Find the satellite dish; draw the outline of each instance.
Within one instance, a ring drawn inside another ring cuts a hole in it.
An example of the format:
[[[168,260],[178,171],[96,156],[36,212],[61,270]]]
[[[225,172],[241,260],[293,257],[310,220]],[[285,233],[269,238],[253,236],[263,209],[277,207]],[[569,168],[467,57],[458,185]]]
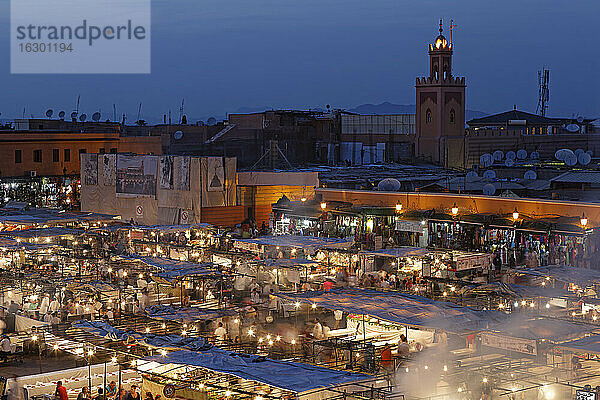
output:
[[[570,154],[575,154],[569,149],[560,149],[555,152],[555,158],[560,161],[565,161],[566,157]]]
[[[516,153],[513,151],[508,151],[506,154],[506,158],[508,159],[512,159],[514,161],[516,158]]]
[[[510,158],[507,158],[505,161],[505,165],[506,167],[510,167],[514,166],[514,159]]]
[[[64,112],[66,111],[60,111],[58,115],[61,120],[64,119],[66,113]]]
[[[576,149],[574,152],[575,155],[578,156],[583,153],[584,153],[584,150],[579,148],[580,149]]]
[[[377,190],[382,191],[399,191],[401,188],[401,184],[397,179],[393,178],[386,178],[379,182],[377,186]]]
[[[577,164],[578,160],[577,156],[575,156],[575,154],[571,152],[569,153],[568,153],[564,160],[564,161],[567,166],[574,166]]]
[[[471,171],[466,174],[466,180],[469,182],[474,182],[479,177],[476,171]]]
[[[496,178],[496,174],[494,170],[486,170],[483,175],[484,178],[489,179],[494,179]]]
[[[208,118],[206,123],[208,124],[206,125],[212,126],[216,124],[216,119],[214,117],[210,117],[211,118]]]
[[[584,120],[583,115],[582,117],[581,115],[577,117],[576,121],[581,124],[582,122],[583,124]]]
[[[537,178],[537,174],[536,172],[532,170],[529,170],[524,173],[524,179],[527,180],[536,180]]]
[[[593,157],[593,152],[591,150],[587,150],[585,153],[590,155],[590,157]]]
[[[78,114],[77,112],[72,112],[70,115],[72,119],[76,119]]]
[[[179,140],[181,140],[183,137],[183,132],[180,130],[179,130],[175,132],[173,136],[174,136],[174,139]]]
[[[584,152],[584,153],[579,154],[579,156],[577,157],[579,164],[584,165],[582,166],[589,165],[591,161],[591,155],[588,155],[590,154]]]
[[[45,114],[47,118],[51,118],[53,114],[53,110],[52,109],[48,109],[46,112],[46,114]]]
[[[491,196],[495,194],[496,189],[494,185],[490,183],[484,185],[482,189],[484,195],[486,195]]]
[[[574,133],[579,131],[579,125],[575,124],[570,124],[566,126],[567,131]]]
[[[87,116],[84,112],[84,114],[82,114],[79,118],[81,122],[85,122],[86,118],[87,120]]]
[[[487,153],[480,156],[480,164],[484,167],[488,167],[492,165],[493,163],[493,157],[491,154]]]
[[[493,160],[496,161],[501,161],[503,159],[504,155],[503,151],[501,150],[497,150],[493,152]]]
[[[521,149],[517,151],[516,155],[519,160],[525,160],[527,157],[527,151],[523,149]]]
[[[92,116],[92,120],[96,122],[98,122],[99,121],[101,117],[101,113],[99,112],[95,112]]]
[[[532,151],[530,155],[531,159],[538,160],[540,157],[539,152],[535,151]]]

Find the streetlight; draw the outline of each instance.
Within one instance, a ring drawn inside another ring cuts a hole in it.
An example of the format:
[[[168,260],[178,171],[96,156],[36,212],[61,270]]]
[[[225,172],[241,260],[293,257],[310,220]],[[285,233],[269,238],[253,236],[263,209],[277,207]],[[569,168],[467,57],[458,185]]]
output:
[[[402,208],[402,204],[401,203],[397,203],[395,206],[395,208],[397,212],[401,212]]]
[[[516,207],[515,206],[514,212],[513,210],[512,216],[514,220],[518,220],[519,218],[519,213]]]
[[[584,213],[583,212],[580,220],[581,225],[585,228],[586,227],[588,223],[588,219],[586,218]]]
[[[321,209],[324,210],[326,209],[327,205],[327,203],[325,202],[321,202],[320,205]]]
[[[457,215],[459,210],[456,204],[455,202],[451,210],[453,216],[456,216]]]

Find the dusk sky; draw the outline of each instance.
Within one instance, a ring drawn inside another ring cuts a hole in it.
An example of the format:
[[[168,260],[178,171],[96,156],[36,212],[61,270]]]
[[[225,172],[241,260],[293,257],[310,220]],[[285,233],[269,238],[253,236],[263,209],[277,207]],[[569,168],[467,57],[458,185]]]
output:
[[[152,74],[145,75],[11,75],[9,71],[9,0],[3,0],[0,9],[2,24],[0,49],[5,56],[0,66],[2,89],[0,108],[1,118],[20,117],[25,106],[28,114],[41,117],[47,108],[72,112],[78,93],[81,97],[81,110],[90,114],[100,109],[112,117],[112,104],[117,103],[118,113],[126,112],[134,121],[138,103],[143,102],[143,118],[155,122],[170,109],[177,115],[181,99],[185,98],[186,113],[191,119],[225,115],[242,107],[302,108],[332,106],[338,108],[349,108],[366,103],[414,104],[414,77],[427,75],[427,45],[436,37],[439,18],[447,24],[451,17],[457,26],[454,36],[454,75],[467,77],[467,108],[492,113],[510,110],[514,104],[526,111],[535,112],[537,101],[537,70],[544,66],[550,69],[550,116],[568,116],[577,112],[589,117],[600,117],[600,92],[597,18],[600,14],[600,1],[469,1],[333,0],[152,0]]]

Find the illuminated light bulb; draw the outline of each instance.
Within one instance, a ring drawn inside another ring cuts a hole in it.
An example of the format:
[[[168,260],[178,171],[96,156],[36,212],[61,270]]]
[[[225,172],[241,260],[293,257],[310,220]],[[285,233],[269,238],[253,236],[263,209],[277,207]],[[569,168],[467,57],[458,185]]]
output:
[[[259,343],[262,343],[263,342],[263,338],[261,336],[258,340]]]
[[[460,393],[463,391],[462,387],[460,387],[456,390]]]
[[[141,280],[144,276],[143,273],[141,273],[138,275]]]
[[[182,330],[181,332],[182,336],[186,336],[187,335],[187,331],[186,330]]]
[[[205,385],[202,383],[199,384],[199,389],[204,389]]]
[[[302,202],[306,202],[307,200],[307,198],[306,197],[302,197],[301,200]]]
[[[112,273],[113,271],[112,267],[109,267],[108,270],[109,273]]]
[[[547,302],[545,306],[548,310],[550,308],[550,304],[548,303]]]
[[[54,350],[58,350],[59,348],[60,347],[56,344],[54,344],[53,347]]]
[[[136,360],[132,360],[131,363],[131,367],[135,368],[136,366]]]
[[[115,363],[117,362],[117,357],[115,356],[114,355],[111,359],[112,362]]]
[[[320,206],[322,210],[326,209],[327,205],[326,202],[322,202],[321,201]]]
[[[255,398],[255,400],[263,400],[263,397],[259,395],[258,394]]]
[[[535,303],[533,302],[531,302],[530,305],[531,308],[535,307]]]
[[[273,340],[269,340],[268,344],[272,346],[274,344]]]
[[[519,218],[519,213],[516,207],[512,214],[512,216],[514,220],[518,220]]]
[[[397,203],[395,207],[397,212],[400,212],[402,209],[402,205],[401,203]]]
[[[407,368],[409,367],[405,368],[405,372],[409,373],[407,372],[409,372],[409,368]]]
[[[87,356],[93,356],[94,353],[93,350],[90,349],[87,354],[89,355]]]
[[[457,289],[453,286],[450,287],[452,288],[450,288],[452,292],[453,292]]]
[[[544,286],[546,285],[546,282],[543,281],[542,283],[541,281],[541,285]]]
[[[166,328],[166,324],[164,323],[163,322],[161,326],[163,330],[164,329]]]
[[[429,365],[425,365],[424,368],[426,370],[428,370],[429,367],[427,366]]]
[[[577,313],[573,312],[570,314],[574,317],[577,315],[575,314]]]
[[[280,341],[281,339],[281,338],[278,334],[276,337],[276,341]]]
[[[482,383],[487,383],[488,381],[487,377],[484,377],[482,381],[484,382]]]
[[[240,322],[238,318],[235,318],[234,320],[234,324],[235,322],[236,324]]]
[[[311,305],[312,309],[316,309],[317,305],[314,303]]]
[[[269,334],[267,334],[266,337],[267,340],[270,340],[271,339],[271,335]]]
[[[295,307],[298,308],[300,307],[300,303],[299,302],[295,302]]]
[[[124,271],[123,274],[124,278],[125,277],[128,275],[127,271]]]
[[[37,335],[33,335],[31,338],[32,341],[36,341],[38,340],[38,336]]]
[[[524,299],[521,303],[521,305],[525,306],[527,303]]]
[[[167,355],[167,351],[163,349],[161,349],[160,352],[162,356],[166,356]]]
[[[255,335],[254,334],[254,333],[253,329],[249,329],[248,331],[248,335],[251,336]]]
[[[146,327],[145,330],[146,333],[149,333],[150,332],[150,328],[148,327]]]
[[[499,310],[500,309],[504,308],[504,304],[502,303],[501,302],[498,306]]]
[[[459,210],[455,202],[451,210],[452,214],[452,215],[456,216],[457,215]]]
[[[444,371],[446,372],[448,369],[447,365],[444,365],[443,368]]]
[[[447,291],[444,291],[443,294],[444,298],[445,297],[448,295]]]
[[[230,397],[232,393],[231,392],[230,390],[226,390],[225,392],[225,396],[228,397]]]
[[[292,339],[291,344],[294,345],[296,344],[296,340],[294,339]]]
[[[598,318],[597,315],[593,315],[592,318],[595,322]]]
[[[585,214],[582,214],[582,216],[580,220],[580,222],[583,227],[587,226],[588,222],[588,220],[585,216]]]

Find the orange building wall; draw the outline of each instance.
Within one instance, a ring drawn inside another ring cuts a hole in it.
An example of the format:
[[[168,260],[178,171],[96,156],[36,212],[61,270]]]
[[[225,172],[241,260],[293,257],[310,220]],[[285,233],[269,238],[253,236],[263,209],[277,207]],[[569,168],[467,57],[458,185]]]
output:
[[[588,221],[588,227],[600,227],[600,204],[576,202],[530,199],[516,199],[487,196],[479,196],[452,194],[439,194],[414,192],[408,193],[399,193],[318,188],[314,192],[325,201],[342,201],[349,202],[355,205],[365,205],[383,207],[395,207],[396,203],[401,203],[404,210],[421,210],[436,209],[450,214],[454,202],[458,206],[459,212],[478,213],[489,213],[510,215],[516,207],[520,215],[533,217],[554,216],[579,217],[584,213]]]

